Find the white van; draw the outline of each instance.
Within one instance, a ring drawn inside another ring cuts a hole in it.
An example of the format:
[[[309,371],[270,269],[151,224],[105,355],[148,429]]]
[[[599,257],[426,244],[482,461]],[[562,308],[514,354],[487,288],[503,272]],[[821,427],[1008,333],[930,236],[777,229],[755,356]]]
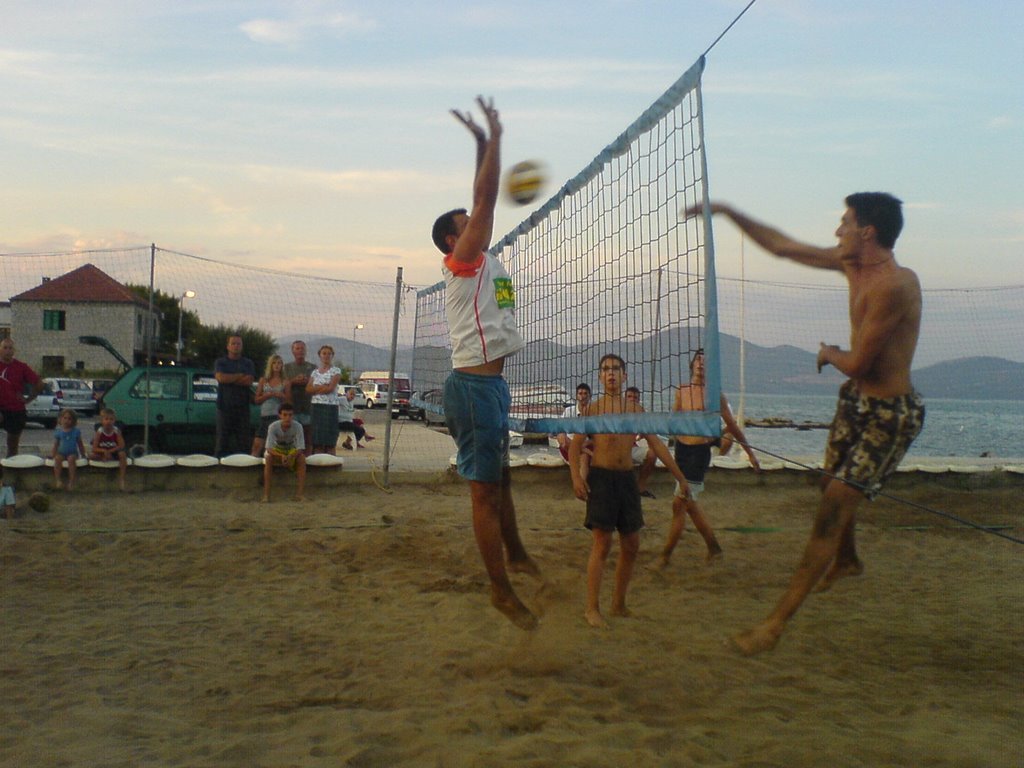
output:
[[[366,397],[366,408],[370,409],[380,406],[386,406],[388,394],[388,384],[390,376],[388,371],[365,371],[360,375],[358,383]],[[411,387],[409,374],[396,372],[394,375],[395,391],[409,391]]]

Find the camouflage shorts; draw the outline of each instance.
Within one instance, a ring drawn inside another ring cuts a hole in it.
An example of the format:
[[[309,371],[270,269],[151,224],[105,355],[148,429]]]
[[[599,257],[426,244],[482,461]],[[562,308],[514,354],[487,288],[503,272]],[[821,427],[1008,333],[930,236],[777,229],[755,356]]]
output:
[[[837,478],[861,489],[869,500],[873,499],[880,491],[885,480],[892,475],[923,426],[925,414],[923,400],[915,390],[905,395],[888,398],[861,396],[854,382],[848,380],[840,390],[835,416],[830,431],[825,456],[825,470]]]

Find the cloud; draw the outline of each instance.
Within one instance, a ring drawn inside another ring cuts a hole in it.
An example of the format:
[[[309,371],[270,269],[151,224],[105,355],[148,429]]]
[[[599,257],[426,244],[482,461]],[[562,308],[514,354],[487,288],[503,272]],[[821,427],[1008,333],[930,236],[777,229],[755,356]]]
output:
[[[995,131],[1000,131],[1014,128],[1018,125],[1018,121],[1009,116],[1002,115],[1000,116],[995,116],[989,119],[986,126],[989,129]]]
[[[46,50],[30,50],[0,49],[0,75],[10,75],[18,78],[47,79],[55,79],[60,77],[67,68],[80,65],[84,58],[75,54],[64,54],[58,55]]]
[[[287,19],[260,18],[247,21],[240,25],[241,30],[252,42],[279,45],[289,45],[298,43],[309,38],[325,34],[334,36],[366,32],[377,27],[374,21],[355,14],[339,13],[321,13],[303,14]]]
[[[36,254],[140,247],[148,243],[147,237],[136,232],[117,230],[105,234],[85,233],[75,227],[63,227],[57,231],[39,235],[25,240],[6,242],[0,242],[0,252],[5,254],[28,253]]]
[[[261,238],[280,235],[286,230],[280,222],[261,223],[253,220],[260,213],[253,207],[232,203],[219,192],[190,177],[179,177],[174,179],[174,183],[185,192],[186,199],[197,205],[213,218],[215,222],[213,230],[218,237],[257,237]]]
[[[406,188],[410,186],[437,183],[436,176],[419,171],[404,169],[363,169],[340,171],[325,171],[313,169],[249,164],[243,167],[250,180],[254,183],[281,188],[288,187],[301,187],[325,189],[336,191],[360,191],[365,193]]]

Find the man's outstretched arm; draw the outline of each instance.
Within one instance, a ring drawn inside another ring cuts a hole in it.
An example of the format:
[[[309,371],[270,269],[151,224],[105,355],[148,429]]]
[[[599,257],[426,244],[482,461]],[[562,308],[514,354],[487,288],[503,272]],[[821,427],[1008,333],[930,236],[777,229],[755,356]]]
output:
[[[838,253],[838,249],[834,247],[824,248],[803,243],[768,225],[757,221],[726,204],[712,202],[707,205],[712,214],[721,213],[731,219],[739,228],[759,245],[773,254],[812,267],[842,271],[842,266]],[[688,218],[702,213],[704,208],[703,203],[687,208],[684,215]]]

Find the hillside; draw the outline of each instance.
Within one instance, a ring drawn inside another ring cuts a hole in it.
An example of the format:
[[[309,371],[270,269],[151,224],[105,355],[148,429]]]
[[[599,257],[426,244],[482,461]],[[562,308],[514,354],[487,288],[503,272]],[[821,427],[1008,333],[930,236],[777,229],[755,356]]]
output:
[[[925,397],[988,400],[1024,400],[1024,364],[997,357],[972,357],[942,362],[913,370],[914,385]],[[746,389],[750,393],[826,395],[834,394],[844,377],[830,366],[817,374],[814,353],[787,344],[769,348],[747,343],[745,347]],[[542,339],[532,343],[514,360],[520,364],[543,359],[550,360],[551,380],[572,389],[578,376],[574,371],[596,369],[596,360],[605,349],[567,348]],[[390,351],[358,343],[353,347],[352,339],[328,338],[311,335],[306,337],[311,360],[315,361],[315,351],[323,343],[331,344],[336,350],[336,363],[351,368],[355,352],[355,370],[387,370],[390,360]],[[722,335],[720,342],[723,359],[723,389],[731,395],[740,389],[740,341],[736,336]],[[629,360],[649,356],[655,340],[661,349],[672,348],[674,340],[663,334],[661,338],[608,345]],[[412,373],[413,353],[408,347],[397,350],[396,370]],[[280,355],[290,360],[289,342],[281,340]],[[515,375],[515,366],[509,368],[510,377]],[[435,354],[446,355],[442,350],[430,350]]]

